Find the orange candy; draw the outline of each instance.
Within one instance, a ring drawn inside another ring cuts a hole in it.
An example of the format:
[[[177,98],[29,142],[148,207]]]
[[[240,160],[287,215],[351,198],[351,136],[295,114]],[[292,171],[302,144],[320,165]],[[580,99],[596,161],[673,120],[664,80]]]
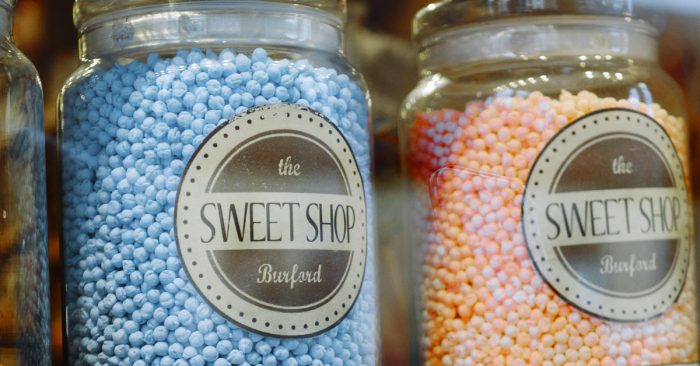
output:
[[[448,110],[434,111],[418,115],[408,134],[409,172],[417,186],[428,195],[421,203],[425,228],[421,246],[423,273],[421,292],[423,318],[421,340],[426,365],[588,365],[633,366],[697,361],[694,269],[692,265],[684,288],[678,301],[660,317],[642,323],[614,323],[592,316],[577,309],[560,298],[537,273],[526,249],[521,226],[521,203],[523,190],[534,161],[547,142],[564,126],[582,116],[597,110],[614,107],[632,109],[650,115],[665,128],[676,148],[684,168],[688,172],[688,147],[684,121],[669,114],[658,105],[647,105],[637,101],[602,98],[586,91],[573,95],[565,91],[555,100],[535,91],[526,97],[497,97],[490,101],[469,103],[464,111]]]

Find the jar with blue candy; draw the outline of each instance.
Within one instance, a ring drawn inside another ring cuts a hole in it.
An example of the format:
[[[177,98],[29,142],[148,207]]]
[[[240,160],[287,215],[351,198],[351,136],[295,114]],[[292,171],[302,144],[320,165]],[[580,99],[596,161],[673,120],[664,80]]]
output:
[[[48,271],[48,258],[44,132],[43,113],[43,95],[37,71],[30,61],[14,45],[12,39],[12,25],[14,0],[0,0],[0,330],[0,365],[35,366],[51,365],[51,343]]]
[[[360,75],[346,62],[341,49],[345,4],[343,0],[235,1],[115,1],[80,0],[75,3],[75,22],[79,32],[82,64],[67,82],[60,98],[62,173],[62,243],[65,271],[65,341],[69,365],[334,365],[373,365],[378,363],[378,335],[371,158],[367,93]]]

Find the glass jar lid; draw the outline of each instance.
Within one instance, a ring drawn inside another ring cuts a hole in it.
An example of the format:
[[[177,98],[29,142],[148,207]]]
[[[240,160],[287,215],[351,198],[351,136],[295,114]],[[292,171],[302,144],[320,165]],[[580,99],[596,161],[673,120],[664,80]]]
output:
[[[16,2],[16,0],[0,0],[0,6],[5,7],[3,8],[11,9],[15,6]]]
[[[438,34],[449,33],[454,30],[474,25],[499,21],[510,20],[516,17],[539,17],[560,15],[573,16],[595,16],[625,18],[631,22],[633,17],[643,17],[638,7],[634,6],[633,0],[444,0],[429,5],[418,12],[413,23],[413,36],[421,44],[434,38]]]
[[[179,9],[186,7],[197,8],[201,7],[209,9],[218,7],[227,8],[238,7],[253,8],[257,6],[266,7],[278,5],[291,6],[302,12],[317,12],[324,13],[337,20],[341,25],[345,18],[346,8],[346,0],[235,0],[231,1],[219,0],[92,0],[76,0],[73,7],[73,17],[76,28],[81,32],[92,24],[107,18],[125,17],[137,14],[146,13],[150,11],[161,11],[163,6]],[[16,0],[0,0],[13,2]]]

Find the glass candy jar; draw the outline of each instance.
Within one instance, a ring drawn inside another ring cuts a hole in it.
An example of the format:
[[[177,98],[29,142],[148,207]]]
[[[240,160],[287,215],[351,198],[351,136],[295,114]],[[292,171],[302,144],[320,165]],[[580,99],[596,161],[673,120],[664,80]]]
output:
[[[419,265],[418,332],[422,361],[428,365],[646,365],[697,364],[696,307],[687,126],[679,89],[657,64],[657,32],[650,24],[639,19],[631,1],[448,1],[429,5],[414,20],[414,36],[420,48],[421,81],[404,102],[402,140],[405,171],[415,203],[408,220],[417,229],[415,246]]]
[[[66,285],[66,340],[69,365],[108,363],[179,365],[301,365],[314,363],[370,366],[378,361],[377,321],[368,98],[361,76],[346,62],[341,51],[344,1],[120,1],[76,1],[75,20],[79,33],[82,64],[66,83],[60,101],[63,186],[63,244]]]
[[[51,361],[47,236],[43,108],[43,96],[37,71],[31,63],[12,43],[11,29],[14,1],[0,1],[0,96],[3,101],[0,105],[2,120],[0,127],[0,217],[0,303],[0,365],[50,365]]]

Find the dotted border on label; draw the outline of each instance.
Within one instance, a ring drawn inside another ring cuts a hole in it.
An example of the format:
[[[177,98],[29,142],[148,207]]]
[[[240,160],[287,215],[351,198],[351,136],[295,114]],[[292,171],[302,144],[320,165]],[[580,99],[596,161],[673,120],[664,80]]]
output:
[[[317,335],[334,326],[344,318],[353,306],[359,295],[364,277],[367,255],[367,217],[364,188],[364,183],[351,147],[337,127],[324,116],[307,108],[286,104],[274,104],[267,106],[251,109],[223,124],[210,133],[193,155],[182,177],[186,177],[189,169],[193,166],[198,171],[202,170],[201,164],[196,163],[200,154],[204,160],[209,158],[208,149],[216,149],[220,146],[229,146],[224,143],[231,137],[230,132],[220,133],[233,127],[234,133],[243,131],[248,126],[254,125],[256,121],[250,115],[260,111],[270,110],[282,107],[291,107],[299,112],[294,116],[287,112],[287,118],[291,121],[314,123],[318,122],[319,133],[323,134],[327,130],[329,135],[342,150],[348,165],[353,167],[348,176],[348,183],[354,183],[354,188],[360,192],[357,196],[361,208],[358,220],[362,231],[360,255],[352,260],[358,263],[351,266],[344,285],[335,296],[344,299],[338,306],[324,311],[320,318],[309,322],[277,322],[260,315],[259,311],[251,312],[233,310],[235,305],[220,293],[216,293],[213,287],[209,284],[202,288],[196,284],[208,280],[204,272],[194,270],[199,264],[196,260],[185,264],[182,249],[189,253],[194,252],[190,244],[181,245],[178,239],[178,248],[183,259],[183,267],[192,280],[193,285],[207,302],[225,318],[246,329],[263,334],[278,337],[307,337]],[[192,177],[188,181],[181,182],[175,207],[176,236],[179,240],[178,226],[186,227],[190,224],[186,218],[178,222],[177,213],[182,192],[186,198],[192,196],[192,190],[182,189],[198,181]],[[287,318],[293,318],[294,312],[284,312]],[[189,233],[183,232],[183,239],[190,239]],[[189,210],[188,205],[182,205],[183,212]],[[260,115],[259,120],[264,121],[266,116]],[[294,128],[290,123],[285,129]]]

